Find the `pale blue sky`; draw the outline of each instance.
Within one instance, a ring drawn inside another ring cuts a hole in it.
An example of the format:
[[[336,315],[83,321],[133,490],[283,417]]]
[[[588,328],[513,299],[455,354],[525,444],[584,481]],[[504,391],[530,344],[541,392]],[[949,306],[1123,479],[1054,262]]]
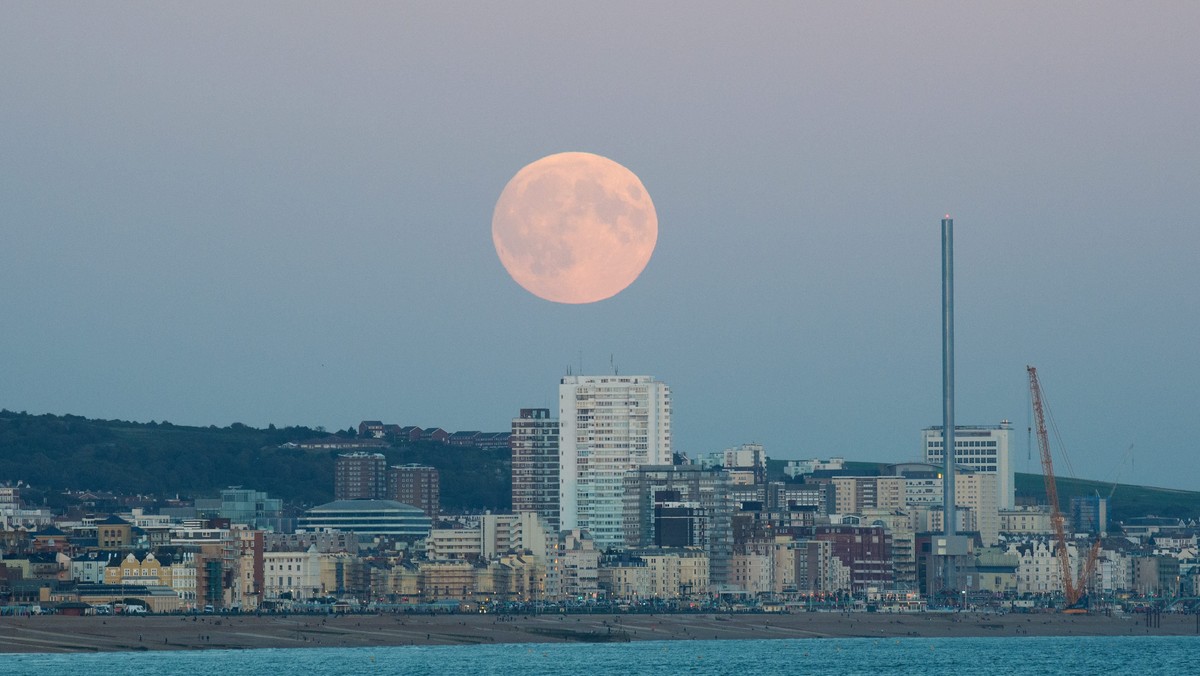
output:
[[[555,3],[119,3],[5,3],[0,10],[0,311],[0,408],[186,424],[305,424],[344,428],[366,418],[455,429],[504,429],[520,407],[554,405],[557,379],[569,365],[602,372],[613,355],[622,372],[654,374],[674,388],[676,446],[692,454],[757,440],[775,457],[845,456],[870,460],[913,460],[922,427],[940,422],[939,218],[950,211],[957,227],[959,422],[1017,424],[1018,470],[1025,470],[1026,363],[1037,365],[1075,469],[1086,477],[1200,489],[1200,199],[1200,5],[1193,3],[784,3],[603,4],[583,9]],[[514,172],[542,155],[571,150],[604,154],[637,173],[654,199],[660,222],[659,247],[642,277],[618,297],[590,306],[559,306],[534,298],[509,279],[492,249],[490,218],[496,198]],[[1136,460],[1118,467],[1132,442]]]

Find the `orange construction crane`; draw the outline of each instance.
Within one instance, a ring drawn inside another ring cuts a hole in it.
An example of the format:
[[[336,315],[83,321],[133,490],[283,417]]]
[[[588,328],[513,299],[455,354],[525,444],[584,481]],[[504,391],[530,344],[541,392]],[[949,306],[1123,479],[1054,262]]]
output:
[[[1050,448],[1046,428],[1043,398],[1035,367],[1027,366],[1038,440],[1046,492],[1051,511],[1051,522],[1058,547],[1058,556],[1060,564],[1066,601],[1065,612],[1083,612],[1086,602],[1085,595],[1087,583],[1095,569],[1102,541],[1097,537],[1088,553],[1078,580],[1074,578],[1071,568],[1063,515],[1059,501]]]

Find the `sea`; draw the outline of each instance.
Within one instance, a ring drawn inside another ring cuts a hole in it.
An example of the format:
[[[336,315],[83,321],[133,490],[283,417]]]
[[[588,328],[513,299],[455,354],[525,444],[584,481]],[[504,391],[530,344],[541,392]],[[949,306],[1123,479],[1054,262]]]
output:
[[[1017,674],[1026,675],[1127,673],[1154,674],[1200,674],[1200,637],[1065,637],[931,638],[679,641],[590,644],[532,644],[355,648],[308,648],[76,654],[0,654],[0,674],[144,674],[156,676],[210,674],[228,676],[301,673],[310,676],[330,674],[503,674],[508,675],[575,674],[583,676],[642,674],[922,674]]]

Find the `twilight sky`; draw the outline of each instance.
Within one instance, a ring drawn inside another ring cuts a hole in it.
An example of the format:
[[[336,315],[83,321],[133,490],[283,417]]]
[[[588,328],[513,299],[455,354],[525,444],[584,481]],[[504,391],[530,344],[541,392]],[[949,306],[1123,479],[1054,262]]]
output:
[[[893,462],[918,458],[920,428],[940,423],[939,218],[949,211],[956,220],[958,422],[1014,421],[1018,472],[1037,467],[1026,458],[1027,364],[1036,365],[1077,476],[1198,490],[1200,484],[1200,3],[754,3],[602,3],[587,9],[554,3],[7,3],[0,10],[0,408],[182,424],[303,424],[345,428],[365,418],[451,429],[505,430],[520,407],[556,405],[558,376],[583,369],[655,375],[673,387],[675,447],[693,454],[756,440],[775,458],[830,456]],[[515,172],[540,156],[581,150],[610,157],[638,174],[654,201],[660,225],[657,250],[639,281],[610,301],[560,306],[531,296],[508,277],[493,250],[490,216],[500,192]]]

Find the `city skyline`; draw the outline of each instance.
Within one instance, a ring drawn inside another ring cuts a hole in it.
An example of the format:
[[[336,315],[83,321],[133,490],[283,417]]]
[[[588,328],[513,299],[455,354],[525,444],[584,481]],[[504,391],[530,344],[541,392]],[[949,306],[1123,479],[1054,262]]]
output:
[[[602,7],[307,7],[213,3],[202,7],[8,6],[1,13],[0,134],[0,215],[8,227],[0,258],[0,312],[10,319],[0,343],[0,409],[194,425],[322,425],[335,430],[375,417],[465,429],[505,430],[521,407],[556,408],[553,383],[566,373],[652,373],[672,387],[674,447],[693,456],[756,441],[774,458],[919,459],[922,429],[939,423],[938,220],[947,211],[956,219],[957,422],[972,426],[1013,422],[1013,470],[1039,472],[1022,432],[1029,424],[1026,364],[1038,366],[1063,439],[1085,478],[1187,489],[1198,486],[1199,318],[1192,290],[1200,287],[1200,205],[1196,201],[1200,64],[1192,55],[1200,8],[1187,4],[1020,7],[763,5],[745,8],[700,3],[684,12],[629,3]],[[654,198],[659,241],[642,275],[623,293],[589,307],[560,306],[532,298],[507,276],[490,239],[492,209],[513,172],[546,154],[596,152],[631,169]]]

